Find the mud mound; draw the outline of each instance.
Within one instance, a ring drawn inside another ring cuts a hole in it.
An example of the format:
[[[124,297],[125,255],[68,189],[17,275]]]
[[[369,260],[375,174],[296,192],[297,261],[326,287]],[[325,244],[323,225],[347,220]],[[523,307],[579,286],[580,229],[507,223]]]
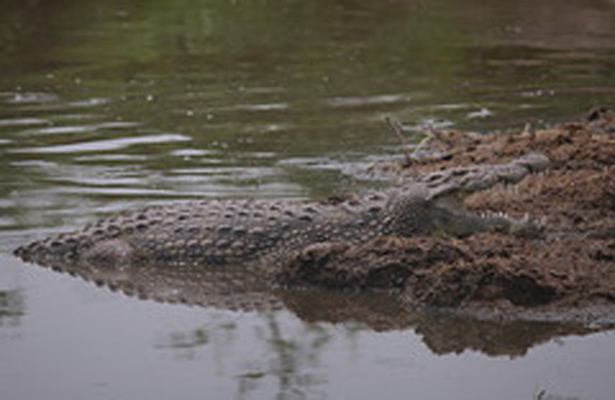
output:
[[[552,167],[545,172],[532,175],[516,186],[501,186],[474,194],[466,200],[466,207],[477,211],[503,213],[513,218],[528,216],[542,223],[545,231],[538,237],[525,238],[498,233],[483,233],[461,240],[428,237],[398,238],[381,238],[360,246],[340,245],[323,245],[307,249],[291,263],[281,280],[290,284],[354,290],[392,290],[412,306],[447,307],[471,310],[494,310],[505,315],[551,315],[596,306],[615,305],[615,113],[604,108],[593,110],[583,122],[567,124],[546,130],[502,136],[480,136],[455,132],[439,135],[437,147],[444,156],[440,160],[417,163],[407,166],[387,164],[374,166],[408,179],[427,172],[475,164],[505,162],[532,151],[542,152],[552,160]]]

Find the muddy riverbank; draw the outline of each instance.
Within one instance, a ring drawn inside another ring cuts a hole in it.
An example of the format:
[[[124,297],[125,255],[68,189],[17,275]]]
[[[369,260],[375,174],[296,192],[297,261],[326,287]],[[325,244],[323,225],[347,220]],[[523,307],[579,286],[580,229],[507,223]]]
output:
[[[493,232],[477,234],[465,239],[429,237],[382,237],[360,246],[334,245],[303,253],[293,262],[285,277],[294,283],[340,289],[392,290],[411,307],[435,307],[459,311],[482,317],[546,319],[615,322],[615,316],[615,141],[615,113],[605,109],[591,110],[583,121],[565,124],[545,130],[533,131],[528,127],[525,132],[503,136],[480,136],[458,132],[440,133],[432,144],[441,158],[409,164],[380,164],[373,167],[372,173],[394,175],[406,180],[426,172],[476,164],[505,162],[532,151],[544,153],[553,163],[547,171],[530,176],[515,186],[502,186],[470,195],[464,203],[469,209],[485,213],[502,213],[512,218],[532,218],[541,225],[541,232],[529,235],[515,235]]]

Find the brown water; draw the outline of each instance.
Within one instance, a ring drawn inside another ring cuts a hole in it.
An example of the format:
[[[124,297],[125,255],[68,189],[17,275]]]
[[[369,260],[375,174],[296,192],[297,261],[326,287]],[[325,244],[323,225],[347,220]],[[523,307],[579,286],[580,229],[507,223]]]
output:
[[[362,190],[370,185],[347,172],[374,161],[399,156],[398,141],[382,121],[387,115],[403,121],[410,140],[419,140],[421,132],[431,127],[485,131],[522,129],[525,125],[542,126],[569,119],[598,104],[612,105],[615,97],[615,3],[611,0],[474,1],[468,0],[308,1],[111,1],[1,1],[0,36],[0,399],[212,398],[289,399],[388,398],[612,399],[615,338],[611,332],[590,334],[592,328],[539,324],[488,324],[408,311],[389,299],[344,295],[277,294],[280,309],[251,311],[168,305],[131,298],[15,260],[9,253],[19,243],[55,231],[73,228],[107,214],[148,204],[208,197],[317,198],[348,190]]]

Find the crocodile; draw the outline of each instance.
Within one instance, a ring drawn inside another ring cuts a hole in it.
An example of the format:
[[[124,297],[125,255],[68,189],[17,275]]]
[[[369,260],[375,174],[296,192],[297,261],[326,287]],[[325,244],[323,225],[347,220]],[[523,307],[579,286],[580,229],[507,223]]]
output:
[[[123,268],[131,265],[172,264],[195,264],[212,267],[227,266],[240,266],[240,270],[252,269],[255,277],[277,270],[294,257],[307,249],[328,243],[360,244],[381,236],[440,235],[446,237],[463,237],[485,230],[513,231],[527,224],[496,215],[482,216],[463,209],[462,200],[469,194],[487,189],[501,183],[508,184],[518,183],[528,175],[549,168],[549,159],[541,153],[529,153],[508,163],[479,165],[432,172],[399,186],[343,199],[315,202],[257,199],[235,200],[209,200],[153,206],[122,215],[105,218],[74,232],[62,233],[20,247],[13,253],[24,261],[66,270],[68,265],[108,268]]]

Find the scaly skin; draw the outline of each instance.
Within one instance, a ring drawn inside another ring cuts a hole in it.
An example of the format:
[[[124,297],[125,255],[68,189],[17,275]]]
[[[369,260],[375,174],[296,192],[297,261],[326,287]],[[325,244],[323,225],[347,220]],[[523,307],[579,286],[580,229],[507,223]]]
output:
[[[452,169],[429,174],[404,187],[386,190],[338,202],[321,203],[287,202],[276,200],[219,200],[151,207],[125,215],[107,218],[74,232],[61,234],[18,248],[14,253],[23,260],[62,269],[69,265],[86,265],[92,267],[110,267],[153,264],[181,264],[253,266],[258,265],[260,271],[270,271],[309,247],[326,243],[359,244],[384,235],[408,236],[428,235],[465,236],[488,229],[509,229],[516,224],[504,218],[482,218],[463,209],[460,200],[467,194],[488,188],[500,183],[516,183],[532,172],[547,168],[549,161],[544,155],[532,153],[507,164]]]

